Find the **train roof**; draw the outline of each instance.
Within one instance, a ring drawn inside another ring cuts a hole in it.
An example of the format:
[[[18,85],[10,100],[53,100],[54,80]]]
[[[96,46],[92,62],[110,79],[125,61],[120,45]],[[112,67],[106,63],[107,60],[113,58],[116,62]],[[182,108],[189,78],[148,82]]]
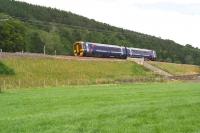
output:
[[[125,46],[120,46],[116,45],[112,44],[114,45],[106,44],[96,43],[90,42],[86,42],[85,43],[97,45],[100,46],[114,47],[120,48]],[[126,47],[129,49],[134,50],[144,51],[151,52],[149,51],[153,51],[155,50],[144,49],[140,48]],[[81,42],[83,43],[84,43],[84,42]]]
[[[146,51],[149,52],[154,50],[145,49],[137,48],[136,48],[128,47],[128,49],[135,50]]]
[[[120,48],[124,46],[113,45],[107,44],[103,44],[90,42],[85,42],[87,43],[96,45],[101,46],[113,47],[117,47]]]

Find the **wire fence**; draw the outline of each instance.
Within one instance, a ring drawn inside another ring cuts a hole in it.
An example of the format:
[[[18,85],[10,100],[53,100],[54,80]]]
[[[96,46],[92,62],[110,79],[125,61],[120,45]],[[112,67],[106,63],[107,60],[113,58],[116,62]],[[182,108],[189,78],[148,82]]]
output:
[[[164,77],[155,77],[157,78],[149,77],[139,77],[141,78],[123,79],[114,79],[116,80],[110,79],[99,79],[89,80],[85,79],[69,80],[51,80],[47,79],[39,80],[19,80],[21,79],[15,80],[11,80],[7,79],[3,80],[0,80],[0,92],[2,92],[8,89],[13,89],[30,88],[38,88],[55,87],[69,86],[76,85],[88,85],[113,84],[133,83],[158,82],[165,82],[168,80]]]

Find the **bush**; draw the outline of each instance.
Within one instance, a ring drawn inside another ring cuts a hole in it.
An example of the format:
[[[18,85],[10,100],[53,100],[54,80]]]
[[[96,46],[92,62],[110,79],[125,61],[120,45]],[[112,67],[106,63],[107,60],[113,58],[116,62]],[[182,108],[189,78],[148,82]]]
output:
[[[1,62],[0,63],[0,75],[14,75],[15,74],[14,70],[8,67],[4,64]]]

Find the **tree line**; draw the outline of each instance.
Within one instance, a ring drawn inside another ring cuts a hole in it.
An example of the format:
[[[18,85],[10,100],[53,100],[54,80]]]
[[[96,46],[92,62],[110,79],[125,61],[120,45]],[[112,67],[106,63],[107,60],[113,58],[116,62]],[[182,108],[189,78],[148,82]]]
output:
[[[79,40],[86,41],[119,45],[141,48],[151,49],[156,51],[158,56],[158,61],[165,61],[178,63],[195,64],[200,65],[200,50],[197,48],[195,48],[188,44],[185,46],[178,44],[171,40],[166,40],[152,36],[136,32],[118,28],[102,23],[91,20],[81,16],[76,15],[72,13],[50,8],[34,5],[29,4],[12,0],[0,0],[0,20],[2,19],[6,21],[0,21],[0,49],[3,49],[5,51],[14,52],[21,51],[39,53],[43,52],[43,47],[46,46],[46,52],[53,55],[56,49],[58,55],[59,54],[72,55],[73,53],[72,46],[74,42]]]

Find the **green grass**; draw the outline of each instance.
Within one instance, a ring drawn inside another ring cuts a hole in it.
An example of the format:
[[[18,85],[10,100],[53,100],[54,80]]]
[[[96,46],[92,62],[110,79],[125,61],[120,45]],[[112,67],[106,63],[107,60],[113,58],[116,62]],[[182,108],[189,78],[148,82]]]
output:
[[[8,90],[1,94],[0,95],[0,132],[5,133],[57,133],[76,133],[87,132],[94,133],[92,132],[113,133],[158,133],[200,133],[200,83],[167,83],[163,84],[159,83],[153,84],[146,84],[113,85],[89,86],[75,86],[59,88],[38,89],[16,90]]]
[[[170,63],[162,62],[151,62],[153,61],[149,62],[149,63],[170,73],[174,75],[187,75],[200,74],[200,66],[193,65],[181,64]]]
[[[45,85],[47,86],[51,86],[71,84],[84,84],[113,83],[120,80],[129,80],[134,78],[143,77],[151,77],[152,73],[146,69],[132,62],[128,61],[84,61],[72,60],[56,59],[50,58],[22,57],[18,57],[12,56],[14,57],[1,59],[2,62],[7,66],[15,70],[15,75],[11,76],[0,76],[0,86],[3,85],[4,79],[6,83],[6,88],[27,87],[40,87]]]

